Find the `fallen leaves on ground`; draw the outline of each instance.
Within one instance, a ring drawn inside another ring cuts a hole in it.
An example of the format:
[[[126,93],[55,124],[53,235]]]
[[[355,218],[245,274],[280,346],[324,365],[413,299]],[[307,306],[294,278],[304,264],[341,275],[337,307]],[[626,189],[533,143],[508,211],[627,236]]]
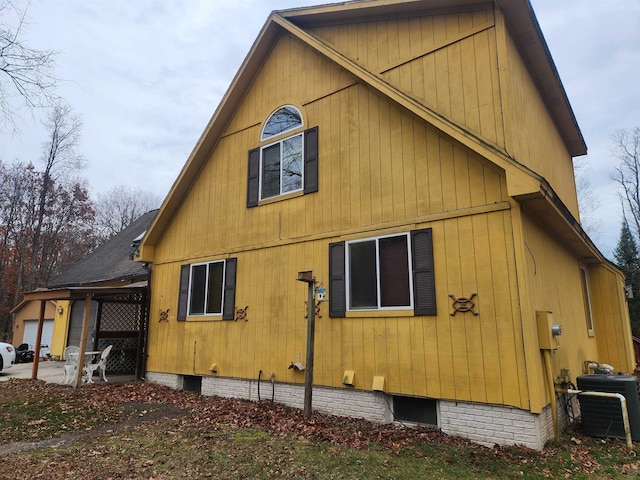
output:
[[[171,420],[169,427],[163,434],[170,438],[187,437],[211,438],[218,429],[251,429],[282,438],[297,439],[357,449],[366,449],[374,445],[397,454],[408,448],[416,448],[417,458],[424,455],[418,447],[424,443],[447,447],[481,463],[488,459],[527,467],[565,453],[566,465],[562,472],[540,469],[540,475],[551,478],[560,474],[568,478],[574,474],[595,475],[603,468],[593,453],[594,440],[576,434],[539,452],[520,447],[495,446],[491,448],[483,447],[458,437],[446,435],[434,428],[393,424],[379,424],[360,419],[314,413],[311,419],[306,419],[300,410],[269,402],[255,402],[239,399],[202,396],[192,392],[179,391],[155,384],[139,382],[98,384],[77,389],[33,380],[11,380],[0,384],[0,402],[10,409],[0,414],[0,455],[20,451],[19,447],[7,442],[6,438],[16,439],[17,428],[22,428],[24,437],[33,444],[38,441],[50,441],[62,435],[89,435],[93,432],[109,434],[124,425],[152,425],[156,422]],[[33,418],[27,418],[19,425],[9,422],[11,401],[20,403],[15,409],[28,411],[31,406],[39,406],[46,413]],[[621,474],[638,475],[640,467],[634,456],[629,456],[629,461],[616,467]],[[106,446],[94,448],[85,454],[90,457],[107,455],[112,452]],[[608,445],[612,448],[623,450],[623,441],[611,440]],[[141,461],[140,467],[154,466],[154,458]],[[443,460],[444,465],[456,461],[455,457]],[[74,466],[65,464],[65,468],[74,471]]]

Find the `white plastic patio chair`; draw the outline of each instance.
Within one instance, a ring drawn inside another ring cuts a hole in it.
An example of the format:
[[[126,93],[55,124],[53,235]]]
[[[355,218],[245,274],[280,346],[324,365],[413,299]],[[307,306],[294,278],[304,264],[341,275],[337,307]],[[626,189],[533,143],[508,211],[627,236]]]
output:
[[[76,377],[78,370],[80,347],[76,346],[69,346],[64,349],[63,356],[65,362],[64,367],[64,376],[60,383],[63,384],[71,384]]]
[[[92,377],[94,373],[97,369],[100,369],[101,375],[104,381],[107,382],[107,379],[105,374],[106,370],[106,364],[107,358],[113,346],[114,345],[108,345],[102,352],[100,357],[96,363],[87,364],[83,368],[83,379],[88,383],[93,383]]]

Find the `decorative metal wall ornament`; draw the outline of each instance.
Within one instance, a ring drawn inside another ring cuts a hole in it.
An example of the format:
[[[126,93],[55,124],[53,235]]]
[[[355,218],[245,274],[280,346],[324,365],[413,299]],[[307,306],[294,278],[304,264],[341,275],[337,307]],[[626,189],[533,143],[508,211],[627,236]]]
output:
[[[475,302],[472,300],[476,297],[477,293],[472,293],[470,297],[462,297],[456,298],[453,294],[449,294],[449,296],[453,301],[452,305],[453,311],[450,315],[455,316],[459,312],[463,313],[470,312],[475,316],[479,315],[475,310]]]
[[[166,321],[168,322],[169,320],[169,309],[165,309],[167,310],[160,310],[159,318],[159,322]]]
[[[248,306],[245,306],[244,309],[236,307],[236,311],[235,315],[234,320],[235,321],[241,320],[248,321],[247,314]]]
[[[316,303],[315,304],[315,317],[318,318],[322,318],[322,316],[320,313],[320,307],[322,302],[318,302]],[[305,312],[308,312],[308,307],[307,309],[308,301],[305,301]],[[304,318],[308,318],[308,313],[305,313]]]

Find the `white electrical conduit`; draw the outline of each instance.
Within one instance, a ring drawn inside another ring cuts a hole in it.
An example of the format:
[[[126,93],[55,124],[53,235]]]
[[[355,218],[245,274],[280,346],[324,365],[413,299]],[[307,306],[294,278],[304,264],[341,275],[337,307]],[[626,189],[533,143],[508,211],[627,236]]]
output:
[[[633,448],[632,440],[626,398],[621,393],[615,393],[591,391],[585,391],[569,389],[555,389],[559,393],[574,394],[608,398],[615,398],[620,401],[627,446],[631,451]]]

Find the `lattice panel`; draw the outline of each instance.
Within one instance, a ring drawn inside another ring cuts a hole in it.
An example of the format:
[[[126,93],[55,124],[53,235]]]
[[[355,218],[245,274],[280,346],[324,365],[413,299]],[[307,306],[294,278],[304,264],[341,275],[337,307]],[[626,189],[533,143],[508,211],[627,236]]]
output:
[[[100,331],[138,331],[140,327],[142,312],[142,305],[134,303],[117,303],[105,302],[102,306],[100,324]]]
[[[111,338],[105,337],[99,339],[98,348],[103,349],[110,345],[114,345],[107,359],[106,369],[107,373],[127,374],[134,374],[136,368],[137,338]]]

